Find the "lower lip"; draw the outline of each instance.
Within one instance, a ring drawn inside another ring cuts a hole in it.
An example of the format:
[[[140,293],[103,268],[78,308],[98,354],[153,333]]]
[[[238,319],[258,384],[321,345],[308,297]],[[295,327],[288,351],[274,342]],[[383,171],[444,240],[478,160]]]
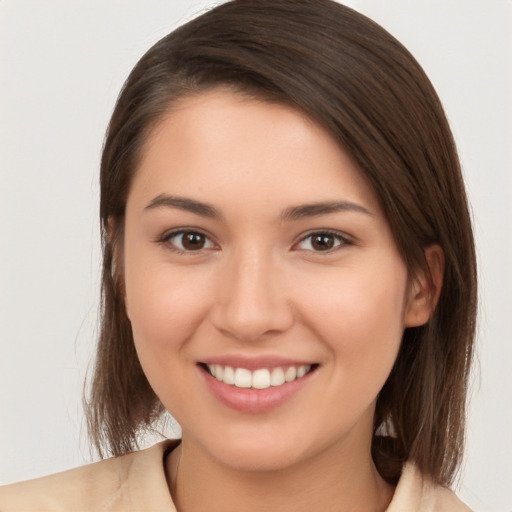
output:
[[[206,383],[213,394],[221,403],[233,409],[244,412],[259,413],[271,410],[280,406],[290,400],[309,382],[311,377],[316,371],[310,372],[301,378],[281,385],[260,390],[252,388],[239,388],[235,386],[226,384],[218,380],[210,374],[207,370],[200,366],[199,369]]]

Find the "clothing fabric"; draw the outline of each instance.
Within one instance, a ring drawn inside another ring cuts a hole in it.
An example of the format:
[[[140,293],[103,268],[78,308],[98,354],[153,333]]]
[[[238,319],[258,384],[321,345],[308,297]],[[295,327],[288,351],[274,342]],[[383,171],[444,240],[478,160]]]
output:
[[[0,512],[81,512],[176,512],[167,484],[164,463],[165,457],[180,441],[167,440],[147,449],[120,457],[109,459],[45,477],[0,487]],[[406,464],[387,512],[471,512],[469,508],[459,500],[451,490],[432,484],[420,474],[413,464]]]

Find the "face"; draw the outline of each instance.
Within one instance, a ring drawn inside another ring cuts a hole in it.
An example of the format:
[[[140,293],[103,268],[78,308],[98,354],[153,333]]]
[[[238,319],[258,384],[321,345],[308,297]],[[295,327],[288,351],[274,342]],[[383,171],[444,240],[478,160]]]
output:
[[[353,162],[328,133],[305,115],[287,106],[262,102],[220,89],[178,101],[149,138],[128,197],[123,257],[127,310],[141,364],[156,394],[182,427],[184,441],[216,461],[241,469],[276,469],[306,461],[326,451],[356,455],[355,450],[369,452],[375,400],[395,361],[404,327],[417,321],[407,269],[397,250],[390,229],[375,196]]]

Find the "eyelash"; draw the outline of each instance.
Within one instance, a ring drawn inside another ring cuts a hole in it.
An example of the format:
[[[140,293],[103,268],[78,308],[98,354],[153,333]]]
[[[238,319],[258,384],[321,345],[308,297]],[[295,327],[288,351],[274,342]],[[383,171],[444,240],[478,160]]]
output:
[[[210,237],[200,230],[194,229],[181,228],[164,234],[157,239],[157,243],[165,245],[173,251],[182,254],[201,254],[204,250],[208,250],[215,248],[215,244]],[[340,232],[326,229],[322,230],[315,230],[301,237],[300,240],[293,245],[294,248],[315,236],[329,236],[335,238],[338,243],[331,248],[324,250],[302,249],[298,250],[310,251],[317,254],[330,254],[344,246],[352,245],[353,241],[344,234]],[[179,247],[170,241],[175,237],[186,234],[193,235],[200,235],[212,246],[208,247],[202,247],[196,250],[189,250]]]
[[[324,250],[300,249],[302,250],[314,252],[315,254],[324,255],[331,254],[344,246],[351,245],[353,244],[353,241],[346,235],[340,232],[332,230],[326,229],[321,230],[316,230],[309,233],[302,237],[294,246],[295,247],[303,243],[308,239],[312,241],[313,237],[318,236],[329,236],[335,239],[337,243],[334,247]]]
[[[172,238],[187,234],[192,235],[199,235],[202,237],[213,246],[215,246],[215,244],[208,235],[201,231],[196,229],[188,228],[183,228],[165,233],[157,240],[157,242],[171,249],[171,250],[180,254],[201,254],[204,250],[208,250],[214,247],[201,248],[196,250],[187,250],[183,248],[177,247],[176,244],[171,242]]]

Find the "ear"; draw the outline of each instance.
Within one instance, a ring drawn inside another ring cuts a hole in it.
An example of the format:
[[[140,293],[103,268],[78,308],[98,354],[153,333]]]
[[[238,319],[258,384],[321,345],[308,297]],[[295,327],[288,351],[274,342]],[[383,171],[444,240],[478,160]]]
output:
[[[116,232],[117,222],[115,218],[111,216],[109,216],[107,222],[103,224],[105,227],[105,233],[108,240],[108,242],[112,244],[114,241],[115,234]]]
[[[433,245],[424,249],[427,266],[425,269],[420,269],[414,277],[411,286],[404,321],[405,327],[415,327],[423,325],[428,322],[434,311],[436,306],[442,289],[445,263],[444,253],[439,245]]]
[[[122,227],[118,226],[119,220],[112,217],[109,217],[106,229],[106,235],[112,251],[111,274],[116,290],[122,297],[125,304],[125,308],[128,315],[128,309],[127,305],[124,281],[124,260],[123,255],[124,235],[122,231]]]

